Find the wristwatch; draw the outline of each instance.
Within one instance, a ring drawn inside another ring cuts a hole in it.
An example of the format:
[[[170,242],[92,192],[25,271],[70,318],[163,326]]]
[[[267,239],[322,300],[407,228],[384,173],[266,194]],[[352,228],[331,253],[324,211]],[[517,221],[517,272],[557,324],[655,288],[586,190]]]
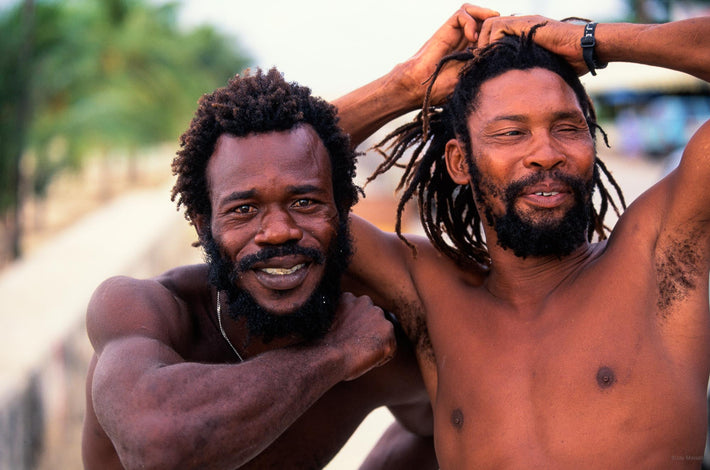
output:
[[[604,69],[608,64],[600,62],[595,52],[595,47],[596,43],[595,38],[595,30],[597,23],[592,22],[586,24],[584,30],[584,34],[580,41],[582,49],[583,58],[588,68],[592,75],[596,75],[596,69]]]

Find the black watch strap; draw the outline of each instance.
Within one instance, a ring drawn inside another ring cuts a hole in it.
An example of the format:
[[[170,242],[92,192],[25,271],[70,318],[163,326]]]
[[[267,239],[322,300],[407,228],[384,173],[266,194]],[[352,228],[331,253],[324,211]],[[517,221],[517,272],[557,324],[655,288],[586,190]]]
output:
[[[595,51],[596,42],[595,37],[595,30],[597,23],[591,23],[585,24],[584,34],[580,42],[582,49],[583,58],[588,68],[592,75],[596,75],[596,69],[601,69],[605,68],[607,64],[598,61]]]

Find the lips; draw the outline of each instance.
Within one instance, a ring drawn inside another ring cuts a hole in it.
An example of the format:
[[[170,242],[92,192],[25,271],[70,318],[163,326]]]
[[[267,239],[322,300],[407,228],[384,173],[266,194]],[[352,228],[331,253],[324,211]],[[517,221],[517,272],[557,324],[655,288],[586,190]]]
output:
[[[305,265],[304,263],[300,263],[290,268],[262,268],[261,271],[269,275],[279,276],[292,274],[298,270],[304,267]]]
[[[568,186],[555,182],[544,182],[525,188],[521,193],[521,198],[537,206],[545,208],[554,208],[560,205],[572,195],[572,193]]]
[[[268,289],[281,291],[290,290],[299,287],[303,282],[308,274],[312,262],[300,256],[288,256],[280,258],[273,258],[263,262],[254,264],[251,269],[261,285]]]

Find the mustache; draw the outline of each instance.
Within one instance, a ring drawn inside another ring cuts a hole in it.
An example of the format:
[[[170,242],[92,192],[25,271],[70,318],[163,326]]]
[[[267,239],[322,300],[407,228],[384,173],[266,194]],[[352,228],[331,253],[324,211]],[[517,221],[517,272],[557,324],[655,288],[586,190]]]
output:
[[[555,170],[551,172],[540,172],[532,174],[520,180],[513,182],[505,188],[505,200],[511,201],[520,196],[526,187],[536,184],[545,180],[551,180],[562,183],[569,187],[575,194],[578,198],[582,195],[582,191],[593,182],[589,181],[563,173],[559,170]]]
[[[288,244],[276,246],[269,246],[262,249],[259,252],[246,256],[236,264],[232,274],[234,278],[251,269],[257,263],[265,261],[274,258],[292,255],[299,255],[307,257],[315,264],[324,264],[326,259],[325,254],[317,249],[304,247],[294,244]]]

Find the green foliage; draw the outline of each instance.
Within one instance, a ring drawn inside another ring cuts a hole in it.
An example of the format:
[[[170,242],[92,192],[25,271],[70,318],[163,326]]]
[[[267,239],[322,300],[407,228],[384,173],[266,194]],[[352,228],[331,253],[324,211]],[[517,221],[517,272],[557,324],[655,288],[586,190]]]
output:
[[[169,141],[176,142],[180,132],[186,128],[200,96],[220,85],[249,65],[250,57],[238,48],[236,39],[219,34],[210,26],[183,32],[177,23],[177,3],[169,3],[156,6],[145,0],[26,0],[0,12],[0,215],[16,207],[17,161],[23,155],[33,155],[33,172],[35,179],[26,186],[39,195],[44,193],[54,174],[66,167],[77,167],[86,156],[93,152],[104,153],[109,149],[129,149]]]

